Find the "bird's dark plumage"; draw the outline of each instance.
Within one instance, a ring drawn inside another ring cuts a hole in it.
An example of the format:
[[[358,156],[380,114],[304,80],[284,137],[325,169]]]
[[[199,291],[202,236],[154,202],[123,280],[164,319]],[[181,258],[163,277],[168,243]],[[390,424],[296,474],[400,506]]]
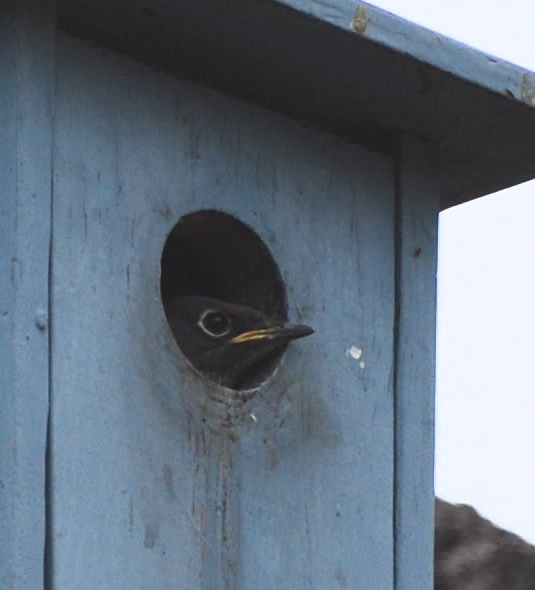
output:
[[[272,320],[262,313],[249,307],[233,304],[209,297],[193,296],[183,296],[168,300],[165,306],[166,314],[174,337],[182,351],[196,368],[211,379],[224,386],[235,389],[243,387],[259,365],[271,355],[280,350],[290,341],[314,333],[310,327],[301,325],[287,325]]]

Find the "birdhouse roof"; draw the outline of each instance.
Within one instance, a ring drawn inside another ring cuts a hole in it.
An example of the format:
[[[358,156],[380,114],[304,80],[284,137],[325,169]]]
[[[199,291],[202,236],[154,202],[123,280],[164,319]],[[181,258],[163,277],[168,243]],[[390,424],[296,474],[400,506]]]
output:
[[[378,151],[395,152],[399,135],[410,132],[438,146],[442,207],[448,207],[535,177],[535,74],[475,50],[364,3],[345,0],[174,0],[62,0],[58,4],[59,27],[64,31],[81,36],[159,68],[185,76],[282,113],[334,131]]]

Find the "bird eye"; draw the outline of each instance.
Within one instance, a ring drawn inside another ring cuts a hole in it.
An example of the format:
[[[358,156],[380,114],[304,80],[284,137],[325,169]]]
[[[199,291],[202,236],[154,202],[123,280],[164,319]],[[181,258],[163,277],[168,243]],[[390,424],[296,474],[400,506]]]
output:
[[[231,321],[228,315],[220,311],[212,309],[210,309],[203,312],[198,322],[198,326],[207,334],[214,337],[222,337],[228,334],[231,329]]]

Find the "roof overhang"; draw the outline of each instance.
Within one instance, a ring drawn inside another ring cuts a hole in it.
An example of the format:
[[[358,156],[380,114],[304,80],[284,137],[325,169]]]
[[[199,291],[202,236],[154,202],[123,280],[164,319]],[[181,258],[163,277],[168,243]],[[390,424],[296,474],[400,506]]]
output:
[[[395,150],[400,134],[412,133],[437,145],[443,208],[535,178],[535,74],[484,54],[366,4],[347,0],[285,0],[58,0],[58,23],[60,28],[157,67],[186,77],[293,117],[322,126],[381,151]]]

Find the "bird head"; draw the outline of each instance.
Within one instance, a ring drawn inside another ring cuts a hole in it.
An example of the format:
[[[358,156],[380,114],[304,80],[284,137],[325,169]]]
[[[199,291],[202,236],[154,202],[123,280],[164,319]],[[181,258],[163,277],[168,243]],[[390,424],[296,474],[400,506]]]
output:
[[[272,320],[261,312],[249,307],[230,303],[213,298],[197,296],[184,296],[169,299],[165,305],[166,315],[174,337],[182,351],[190,361],[198,370],[217,383],[233,389],[239,389],[245,385],[263,363],[283,349],[291,341],[311,334],[315,331],[306,325],[291,325]]]

